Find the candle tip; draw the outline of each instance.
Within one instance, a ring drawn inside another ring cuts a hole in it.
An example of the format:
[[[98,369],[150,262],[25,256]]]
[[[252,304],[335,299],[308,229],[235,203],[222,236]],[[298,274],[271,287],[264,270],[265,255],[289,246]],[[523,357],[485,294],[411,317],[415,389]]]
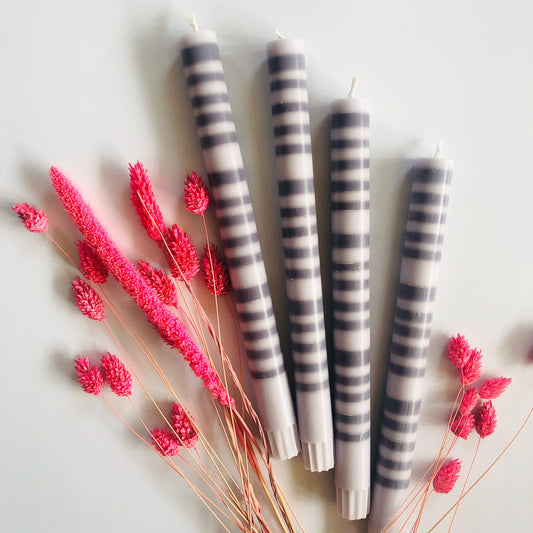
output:
[[[277,29],[274,30],[274,35],[279,39],[283,39],[286,37]]]
[[[198,28],[194,14],[187,14],[186,16],[189,23],[193,31],[197,32],[198,30]]]
[[[434,156],[434,158],[440,158],[441,156],[443,145],[443,144],[441,140],[439,140],[437,144],[436,149]]]
[[[349,98],[353,98],[354,96],[355,89],[358,81],[358,79],[356,75],[354,75],[352,79],[351,86],[348,95]]]

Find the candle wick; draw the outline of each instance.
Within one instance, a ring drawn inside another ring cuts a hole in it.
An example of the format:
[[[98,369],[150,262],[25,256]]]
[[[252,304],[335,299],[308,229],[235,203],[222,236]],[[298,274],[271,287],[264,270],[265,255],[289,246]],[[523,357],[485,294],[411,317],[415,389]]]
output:
[[[187,14],[186,16],[189,23],[194,32],[198,32],[198,28],[194,14]]]
[[[439,158],[441,157],[442,147],[442,141],[439,140],[437,144],[436,151],[435,150],[434,158]]]
[[[356,75],[354,75],[348,95],[349,98],[353,98],[354,96],[355,89],[358,81],[358,79]]]
[[[279,39],[283,39],[286,37],[277,29],[274,30],[274,35]]]

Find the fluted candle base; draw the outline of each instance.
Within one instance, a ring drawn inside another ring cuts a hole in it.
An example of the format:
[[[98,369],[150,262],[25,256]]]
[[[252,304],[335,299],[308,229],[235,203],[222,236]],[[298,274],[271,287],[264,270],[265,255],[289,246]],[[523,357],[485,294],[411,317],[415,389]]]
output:
[[[337,487],[337,506],[342,518],[349,520],[358,520],[363,519],[368,515],[370,503],[370,489],[352,490],[345,490]]]
[[[298,455],[300,451],[298,433],[296,423],[283,430],[273,431],[267,430],[266,432],[271,452],[272,458],[280,460],[286,460]]]
[[[334,467],[334,457],[333,442],[329,441],[317,443],[308,443],[302,441],[302,456],[305,468],[313,472],[319,472],[329,470]]]

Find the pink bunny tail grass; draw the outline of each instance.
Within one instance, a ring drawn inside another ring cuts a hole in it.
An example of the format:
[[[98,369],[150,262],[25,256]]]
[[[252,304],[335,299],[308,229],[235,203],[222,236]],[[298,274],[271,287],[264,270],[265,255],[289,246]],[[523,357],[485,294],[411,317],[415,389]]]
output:
[[[149,286],[135,267],[118,249],[77,190],[66,176],[57,167],[51,167],[50,174],[52,183],[63,206],[87,241],[93,248],[109,271],[133,299],[166,343],[180,352],[195,374],[203,381],[205,386],[218,401],[222,405],[234,408],[235,404],[224,387],[217,373],[189,335],[183,323],[166,308],[153,289]]]
[[[134,165],[129,164],[131,195],[133,205],[140,219],[150,238],[157,242],[161,243],[165,230],[164,220],[159,206],[156,201],[152,186],[147,171],[138,160]]]
[[[447,355],[449,360],[455,367],[459,368],[463,368],[470,357],[471,353],[471,349],[467,340],[463,335],[458,334],[450,338]]]
[[[469,385],[473,383],[479,379],[481,375],[482,365],[482,352],[477,349],[472,349],[471,353],[469,358],[465,364],[460,370],[460,379],[463,385]]]
[[[209,206],[210,199],[208,190],[201,177],[197,176],[196,172],[191,172],[191,174],[187,176],[184,187],[184,202],[187,209],[191,212],[199,215],[203,215]]]
[[[493,399],[499,397],[506,389],[513,379],[510,378],[498,377],[496,378],[487,380],[483,383],[479,389],[479,396],[483,399]]]
[[[179,442],[183,444],[186,448],[192,448],[198,443],[198,435],[194,425],[194,420],[190,414],[183,407],[176,403],[174,403],[172,409],[172,426],[174,430],[179,437]]]
[[[459,407],[459,414],[465,416],[471,413],[478,403],[479,397],[478,393],[475,387],[470,387],[465,391]]]
[[[199,260],[193,244],[190,238],[186,232],[175,224],[170,228],[168,228],[165,237],[166,246],[165,247],[165,252],[172,276],[182,281],[190,281],[198,272],[200,268]]]
[[[153,268],[150,264],[145,261],[140,261],[137,266],[138,270],[145,281],[156,293],[161,301],[166,305],[172,306],[176,306],[178,300],[176,288],[172,280],[160,270]]]
[[[85,240],[81,241],[77,241],[76,244],[78,251],[80,269],[85,277],[87,279],[91,282],[97,284],[101,284],[106,281],[109,273],[107,269],[93,249]]]
[[[433,487],[436,493],[449,493],[454,487],[459,477],[461,469],[461,459],[453,459],[442,465],[437,472],[433,480]]]
[[[155,449],[161,456],[165,456],[172,457],[178,455],[180,446],[178,442],[174,437],[170,431],[160,428],[154,428],[151,433],[151,439]]]
[[[105,317],[105,307],[103,302],[100,297],[88,283],[87,283],[78,277],[71,282],[72,291],[77,305],[82,314],[96,321],[102,321]]]
[[[48,228],[48,221],[47,217],[42,210],[34,208],[26,203],[17,203],[12,206],[12,208],[23,223],[28,231],[38,233],[46,232]]]
[[[212,244],[209,248],[205,246],[201,264],[201,272],[204,283],[210,293],[217,296],[225,296],[231,291],[231,283],[227,266],[221,253],[216,245]]]
[[[477,412],[475,416],[475,425],[476,431],[481,438],[485,438],[490,435],[494,433],[497,425],[496,412],[490,400],[484,402]]]
[[[119,396],[124,397],[130,396],[132,392],[132,376],[123,363],[114,355],[108,352],[102,356],[102,366],[105,378],[113,393]]]
[[[472,431],[475,424],[474,414],[470,413],[463,416],[459,414],[450,422],[450,429],[453,434],[461,438],[466,440]]]
[[[78,378],[78,380],[84,392],[98,396],[102,392],[104,385],[104,378],[100,369],[96,366],[91,367],[90,357],[84,358],[78,355],[78,358],[75,362],[75,368]]]

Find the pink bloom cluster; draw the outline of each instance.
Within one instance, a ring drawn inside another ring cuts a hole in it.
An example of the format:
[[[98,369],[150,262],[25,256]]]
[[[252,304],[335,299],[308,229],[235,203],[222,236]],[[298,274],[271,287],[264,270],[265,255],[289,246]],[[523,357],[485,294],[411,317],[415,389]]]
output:
[[[86,282],[79,277],[78,277],[71,282],[72,290],[76,303],[82,314],[92,319],[92,320],[101,321],[105,319],[105,307],[103,302],[97,292]]]
[[[461,459],[453,459],[443,464],[436,473],[433,479],[433,486],[436,493],[449,493],[454,487],[459,477],[461,469]]]
[[[172,276],[182,281],[190,281],[198,272],[200,268],[199,260],[195,249],[191,239],[185,231],[174,224],[172,227],[168,228],[165,237],[165,252]]]
[[[148,285],[155,291],[162,302],[166,305],[173,306],[177,306],[177,293],[176,288],[172,280],[161,271],[161,270],[153,268],[150,264],[145,261],[140,261],[137,266],[138,269],[141,275]]]
[[[199,215],[203,215],[209,206],[210,200],[208,190],[201,177],[197,176],[196,172],[191,172],[191,174],[187,176],[184,187],[184,202],[186,207],[189,211]]]
[[[172,415],[171,420],[172,430],[160,428],[154,428],[151,433],[152,442],[156,451],[161,455],[171,457],[177,455],[180,447],[192,448],[198,443],[198,435],[193,418],[187,410],[175,402],[172,408]]]
[[[80,269],[85,277],[87,279],[91,282],[97,284],[101,284],[106,281],[109,273],[107,269],[90,245],[84,240],[82,241],[77,241],[76,244],[78,251]]]
[[[104,378],[100,369],[96,366],[91,366],[91,362],[89,357],[85,358],[78,356],[78,358],[75,362],[75,368],[78,378],[78,380],[84,392],[98,396],[102,392],[104,384]]]
[[[209,248],[207,244],[204,249],[204,254],[201,263],[201,272],[204,283],[210,293],[217,296],[225,296],[231,291],[231,283],[227,266],[221,253],[216,245],[212,244]]]
[[[89,357],[83,358],[80,355],[75,362],[75,369],[78,376],[78,380],[84,391],[90,394],[100,395],[103,389],[105,381],[107,381],[112,391],[119,396],[130,396],[132,388],[132,378],[130,373],[122,362],[114,355],[107,353],[102,356],[102,363],[103,371],[97,366],[91,366],[91,362]]]
[[[26,203],[17,203],[12,206],[12,208],[29,231],[39,233],[46,232],[48,228],[48,220],[43,211],[35,208]]]

